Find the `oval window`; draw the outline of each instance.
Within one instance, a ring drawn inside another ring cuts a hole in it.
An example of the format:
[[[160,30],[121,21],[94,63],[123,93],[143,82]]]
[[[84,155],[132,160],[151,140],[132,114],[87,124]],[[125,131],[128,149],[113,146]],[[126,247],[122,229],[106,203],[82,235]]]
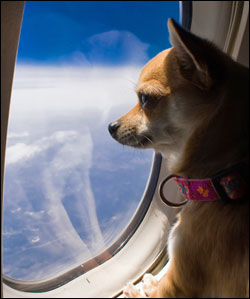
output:
[[[47,279],[71,269],[101,253],[111,245],[122,233],[135,214],[143,196],[151,168],[153,151],[149,150],[136,150],[121,146],[112,139],[107,130],[108,124],[133,107],[136,103],[135,86],[142,67],[146,62],[160,51],[170,47],[166,23],[169,16],[178,19],[180,4],[176,1],[117,1],[113,2],[99,1],[27,1],[24,14],[13,87],[8,132],[5,172],[4,193],[3,244],[3,264],[4,274],[9,277],[29,281]]]

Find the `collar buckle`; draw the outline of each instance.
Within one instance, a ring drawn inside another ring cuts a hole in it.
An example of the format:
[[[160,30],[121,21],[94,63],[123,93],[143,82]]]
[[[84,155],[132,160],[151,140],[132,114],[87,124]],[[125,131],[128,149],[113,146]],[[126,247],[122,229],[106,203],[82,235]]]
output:
[[[229,201],[237,199],[241,199],[245,197],[248,193],[249,169],[248,165],[244,164],[245,163],[240,163],[218,173],[213,177],[211,179],[213,185],[218,195],[219,199],[225,201]]]

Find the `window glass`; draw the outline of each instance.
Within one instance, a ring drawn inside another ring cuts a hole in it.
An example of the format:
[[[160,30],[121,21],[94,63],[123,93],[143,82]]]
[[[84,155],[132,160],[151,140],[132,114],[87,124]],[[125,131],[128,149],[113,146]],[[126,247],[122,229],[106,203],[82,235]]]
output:
[[[115,120],[134,106],[137,100],[134,89],[141,69],[146,62],[160,51],[170,47],[167,26],[167,20],[170,16],[178,20],[179,5],[176,1],[26,1],[12,93],[6,156],[4,191],[3,254],[4,274],[12,278],[27,280],[47,279],[72,268],[99,254],[112,244],[124,230],[135,213],[142,198],[150,172],[153,152],[149,150],[136,150],[119,145],[110,136],[107,129],[109,123]]]

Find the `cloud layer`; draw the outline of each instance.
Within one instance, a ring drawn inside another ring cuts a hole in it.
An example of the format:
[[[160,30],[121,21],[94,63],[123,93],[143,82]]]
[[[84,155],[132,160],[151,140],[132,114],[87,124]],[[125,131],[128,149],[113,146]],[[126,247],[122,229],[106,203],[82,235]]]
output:
[[[144,190],[150,169],[152,151],[137,151],[122,147],[111,138],[106,125],[133,107],[137,100],[133,88],[139,74],[139,69],[134,67],[108,68],[84,68],[28,67],[17,67],[13,89],[7,148],[4,199],[4,232],[3,236],[4,252],[4,272],[11,277],[30,280],[47,278],[81,263],[101,252],[115,240],[127,225],[137,207]]]

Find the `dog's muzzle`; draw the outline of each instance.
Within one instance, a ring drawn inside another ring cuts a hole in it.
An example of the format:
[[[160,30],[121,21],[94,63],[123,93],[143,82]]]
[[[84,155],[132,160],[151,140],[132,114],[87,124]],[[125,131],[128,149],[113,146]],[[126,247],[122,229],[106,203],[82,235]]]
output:
[[[133,127],[128,128],[123,126],[124,127],[120,127],[123,125],[119,121],[115,121],[111,123],[110,123],[108,127],[108,129],[112,137],[118,142],[123,145],[130,146],[136,148],[144,148],[148,147],[148,145],[152,144],[152,137],[146,135],[142,135],[137,133],[135,128]]]
[[[118,128],[120,127],[120,123],[117,121],[110,123],[108,127],[108,129],[112,137],[115,138],[117,134]]]

